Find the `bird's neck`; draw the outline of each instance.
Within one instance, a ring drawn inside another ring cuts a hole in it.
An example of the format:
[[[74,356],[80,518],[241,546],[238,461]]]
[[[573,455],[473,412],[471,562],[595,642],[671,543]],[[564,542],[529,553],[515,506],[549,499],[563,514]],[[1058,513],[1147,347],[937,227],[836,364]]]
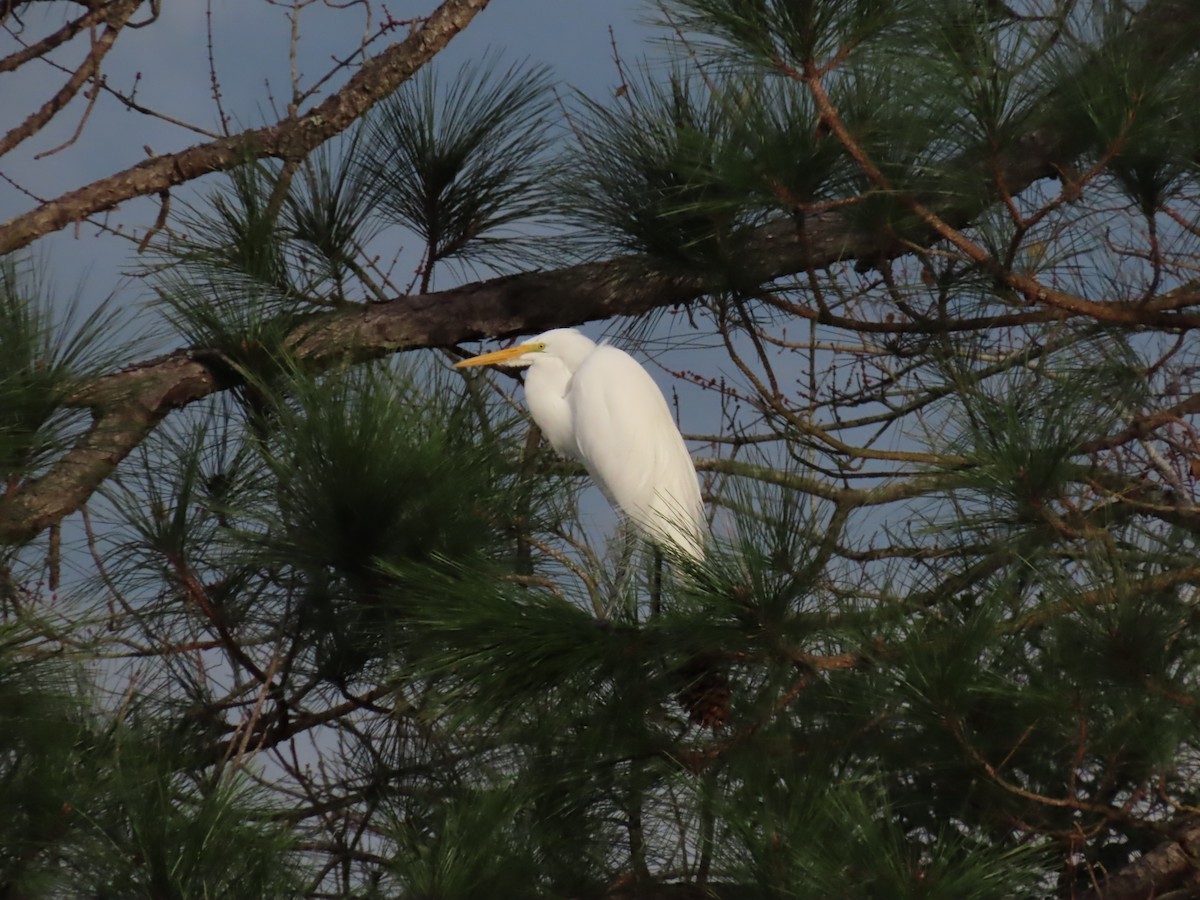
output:
[[[525,381],[526,400],[531,416],[553,448],[562,455],[575,458],[578,454],[575,441],[570,409],[566,395],[573,374],[562,361],[554,358],[546,358],[537,362],[527,370]]]

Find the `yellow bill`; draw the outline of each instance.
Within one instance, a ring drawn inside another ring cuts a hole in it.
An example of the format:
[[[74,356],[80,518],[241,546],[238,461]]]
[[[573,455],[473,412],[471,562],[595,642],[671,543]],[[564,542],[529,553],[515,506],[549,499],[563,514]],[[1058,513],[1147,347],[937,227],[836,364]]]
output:
[[[537,349],[538,345],[531,343],[524,343],[507,348],[483,354],[460,361],[455,364],[455,368],[474,367],[478,366],[511,364],[522,356]]]

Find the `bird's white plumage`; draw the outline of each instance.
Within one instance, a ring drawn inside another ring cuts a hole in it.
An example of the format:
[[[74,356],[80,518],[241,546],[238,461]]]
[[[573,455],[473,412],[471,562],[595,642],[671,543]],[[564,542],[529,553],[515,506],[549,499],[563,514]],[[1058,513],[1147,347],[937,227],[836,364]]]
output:
[[[571,410],[579,456],[608,498],[655,540],[665,541],[698,557],[702,546],[703,509],[696,473],[687,449],[661,392],[645,370],[626,353],[612,346],[599,346],[588,356],[572,378],[565,397]]]
[[[628,353],[609,345],[598,345],[574,329],[554,329],[515,347],[467,360],[459,365],[495,364],[530,367],[525,380],[526,399],[533,419],[558,453],[581,460],[608,499],[634,521],[652,539],[699,559],[703,553],[705,526],[704,511],[695,469],[663,394],[648,373]]]

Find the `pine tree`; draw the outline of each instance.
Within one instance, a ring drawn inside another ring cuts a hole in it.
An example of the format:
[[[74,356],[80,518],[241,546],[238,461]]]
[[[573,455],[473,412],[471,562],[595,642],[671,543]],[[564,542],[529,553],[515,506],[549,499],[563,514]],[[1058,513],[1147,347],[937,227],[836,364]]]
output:
[[[297,111],[264,128],[234,131],[45,201],[0,228],[0,872],[0,897],[192,897],[607,898],[611,900],[1200,898],[1200,547],[1200,364],[1192,333],[1200,328],[1200,7],[1189,0],[664,0],[647,8],[661,26],[671,64],[618,59],[613,97],[569,96],[545,69],[492,56],[457,71],[432,59],[486,2],[448,0],[401,37],[389,15],[324,101],[296,89]],[[600,320],[668,383],[703,480],[713,539],[703,562],[656,552],[594,518],[583,469],[554,455],[525,417],[517,378],[452,370],[466,343]],[[179,351],[143,358],[115,307],[68,309],[36,251],[42,237],[138,196],[161,195],[161,218],[136,237],[135,280]],[[1,76],[102,25],[114,37],[157,3],[0,2],[4,26],[39,32],[0,61]],[[401,243],[421,248],[421,267],[409,285],[380,256]],[[0,141],[4,155],[45,126],[26,110]]]

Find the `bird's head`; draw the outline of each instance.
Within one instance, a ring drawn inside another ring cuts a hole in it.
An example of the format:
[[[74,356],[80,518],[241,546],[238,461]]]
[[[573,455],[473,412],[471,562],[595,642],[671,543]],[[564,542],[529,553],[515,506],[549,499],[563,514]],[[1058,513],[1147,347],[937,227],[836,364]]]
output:
[[[540,361],[553,359],[565,364],[572,372],[596,346],[594,342],[575,329],[561,328],[548,331],[525,342],[503,349],[479,355],[456,363],[456,368],[495,365],[510,367],[528,367]]]

